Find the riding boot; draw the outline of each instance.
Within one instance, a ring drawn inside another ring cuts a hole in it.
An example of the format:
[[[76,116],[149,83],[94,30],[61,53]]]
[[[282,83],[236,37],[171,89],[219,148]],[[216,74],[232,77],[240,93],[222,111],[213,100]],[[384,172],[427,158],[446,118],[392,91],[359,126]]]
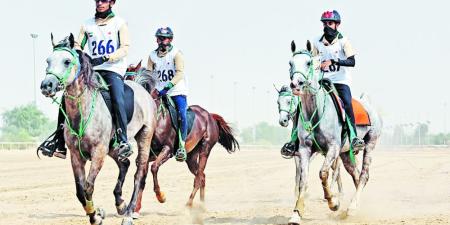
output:
[[[187,156],[186,150],[185,147],[185,143],[187,135],[187,120],[186,116],[187,110],[187,103],[186,96],[182,95],[177,95],[179,96],[172,96],[172,98],[176,105],[178,113],[178,115],[179,121],[178,119],[179,129],[178,133],[179,141],[179,147],[176,152],[175,156],[176,160],[182,162],[186,160]]]
[[[283,146],[281,149],[281,154],[283,158],[289,159],[293,157],[295,153],[298,149],[299,143],[297,125],[298,120],[298,116],[297,115],[294,119],[294,121],[292,130],[291,134],[291,138],[290,142],[287,143],[283,145]]]
[[[58,115],[58,119],[57,123],[58,125],[56,131],[51,135],[40,145],[38,147],[37,151],[41,151],[43,155],[50,157],[54,156],[59,158],[64,159],[66,158],[67,150],[65,146],[64,131],[64,116],[60,108]],[[61,101],[62,101],[62,110],[65,110],[64,97],[63,97]]]

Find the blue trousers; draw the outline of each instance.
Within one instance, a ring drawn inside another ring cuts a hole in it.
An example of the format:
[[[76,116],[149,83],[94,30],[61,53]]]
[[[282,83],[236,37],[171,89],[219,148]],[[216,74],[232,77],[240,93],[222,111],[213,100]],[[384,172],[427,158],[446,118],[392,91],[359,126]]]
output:
[[[186,141],[187,133],[187,115],[186,117],[187,109],[187,97],[184,95],[178,95],[174,96],[171,96],[171,97],[175,104],[177,109],[180,121],[180,127],[181,137],[183,141]]]
[[[348,85],[342,84],[334,83],[334,85],[337,91],[339,96],[341,99],[343,103],[345,112],[350,120],[351,125],[352,125],[356,135],[355,117],[354,116],[352,104],[352,95],[350,89]]]

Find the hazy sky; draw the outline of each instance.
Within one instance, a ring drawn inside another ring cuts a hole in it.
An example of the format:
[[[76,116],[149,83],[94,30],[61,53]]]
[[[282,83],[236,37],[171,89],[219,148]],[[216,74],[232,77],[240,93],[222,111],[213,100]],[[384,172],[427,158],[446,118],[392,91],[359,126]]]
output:
[[[288,63],[290,56],[290,41],[294,39],[302,47],[306,41],[322,34],[322,25],[319,19],[323,10],[336,9],[341,13],[342,21],[340,31],[350,39],[357,53],[356,67],[353,71],[353,95],[358,96],[363,92],[370,95],[373,103],[382,113],[386,126],[403,122],[431,121],[432,131],[450,130],[449,60],[447,56],[450,50],[447,38],[450,34],[448,23],[450,2],[444,0],[414,1],[394,1],[390,0],[368,1],[353,0],[325,1],[285,1],[229,0],[225,1],[207,0],[148,1],[140,0],[119,0],[113,10],[128,21],[131,39],[131,46],[128,62],[135,63],[142,59],[146,62],[148,54],[156,47],[154,33],[158,27],[167,25],[173,28],[175,35],[174,44],[184,52],[190,91],[189,103],[203,106],[210,111],[221,114],[230,122],[237,120],[241,128],[259,121],[266,121],[272,124],[278,124],[277,96],[272,84],[280,86],[289,82]],[[32,102],[34,87],[37,86],[37,102],[42,109],[55,119],[57,107],[41,95],[38,87],[45,74],[45,59],[51,52],[50,31],[58,40],[72,32],[77,36],[82,22],[94,15],[95,5],[94,0],[39,0],[3,1],[0,13],[2,23],[0,67],[2,71],[0,86],[0,112],[15,106]],[[33,81],[32,32],[39,34],[36,44],[36,63],[37,85]],[[236,98],[234,98],[234,81],[236,85]]]

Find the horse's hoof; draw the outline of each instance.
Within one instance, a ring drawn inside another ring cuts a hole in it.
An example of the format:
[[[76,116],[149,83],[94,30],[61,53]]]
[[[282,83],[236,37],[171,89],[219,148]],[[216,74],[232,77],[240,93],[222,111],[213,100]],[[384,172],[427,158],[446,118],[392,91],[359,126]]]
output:
[[[347,210],[346,212],[347,216],[355,216],[357,213],[358,209],[355,205],[351,204]]]
[[[337,211],[339,209],[340,205],[340,203],[338,199],[336,203],[334,203],[336,202],[332,200],[328,205],[329,205],[330,210],[335,211]]]
[[[295,211],[291,217],[288,223],[288,225],[300,225],[301,221],[301,218],[298,212]]]
[[[140,215],[140,213],[138,212],[133,212],[131,216],[133,220],[134,219],[139,219]]]
[[[104,212],[106,211],[101,208],[97,208],[96,213],[96,215],[100,216],[102,219],[105,219],[106,213]]]
[[[122,216],[126,213],[127,207],[127,205],[124,200],[119,206],[116,206],[117,211],[118,215]]]
[[[127,217],[123,218],[121,225],[133,225],[133,219],[130,217]]]
[[[161,193],[160,191],[158,195],[157,193],[156,196],[157,200],[161,203],[165,203],[166,200],[165,193],[161,191]]]

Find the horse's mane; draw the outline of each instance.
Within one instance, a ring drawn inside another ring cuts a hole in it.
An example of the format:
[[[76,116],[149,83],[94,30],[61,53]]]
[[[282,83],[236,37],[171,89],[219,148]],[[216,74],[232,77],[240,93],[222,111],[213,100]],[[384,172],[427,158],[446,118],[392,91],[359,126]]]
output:
[[[101,85],[97,77],[96,73],[94,73],[93,67],[91,63],[91,57],[84,52],[80,50],[75,50],[77,52],[79,61],[80,63],[80,69],[79,78],[83,78],[84,84],[88,86],[88,88],[93,89],[101,87]],[[59,48],[68,48],[74,50],[71,46],[69,35],[68,37],[66,37],[62,40],[58,42],[58,44],[53,47],[54,49]]]
[[[136,82],[141,85],[150,93],[156,88],[156,85],[158,81],[155,77],[154,73],[153,73],[145,68],[146,67],[141,67],[137,72],[136,76],[134,80]]]

